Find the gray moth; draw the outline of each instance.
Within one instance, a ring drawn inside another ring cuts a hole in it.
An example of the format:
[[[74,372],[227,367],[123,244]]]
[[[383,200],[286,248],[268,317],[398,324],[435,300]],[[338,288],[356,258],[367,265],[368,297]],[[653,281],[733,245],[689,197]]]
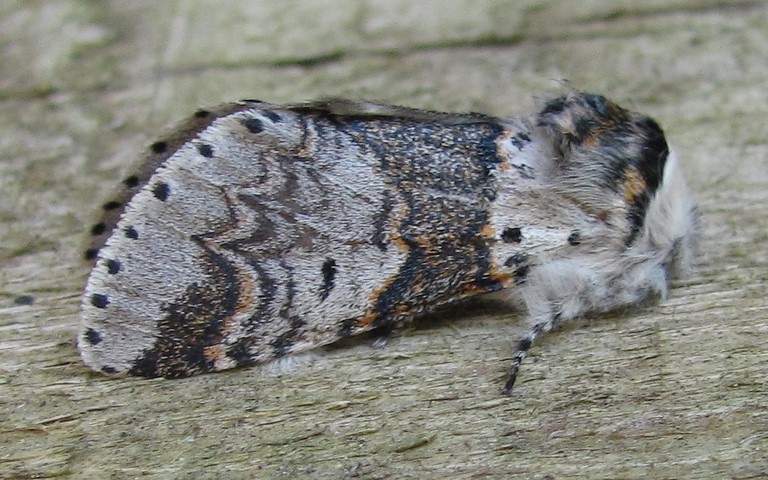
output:
[[[389,332],[438,307],[489,293],[524,311],[531,329],[518,343],[504,392],[510,393],[521,362],[537,337],[567,320],[593,312],[605,312],[667,294],[669,281],[687,270],[693,257],[697,227],[696,207],[663,132],[652,118],[626,110],[600,95],[572,92],[546,102],[540,111],[524,118],[499,118],[478,114],[439,113],[366,102],[335,100],[284,106],[248,100],[197,112],[173,132],[150,147],[146,157],[102,208],[102,217],[91,229],[91,243],[85,255],[94,265],[82,299],[82,327],[77,340],[83,360],[90,368],[108,374],[177,377],[260,364],[374,329]]]

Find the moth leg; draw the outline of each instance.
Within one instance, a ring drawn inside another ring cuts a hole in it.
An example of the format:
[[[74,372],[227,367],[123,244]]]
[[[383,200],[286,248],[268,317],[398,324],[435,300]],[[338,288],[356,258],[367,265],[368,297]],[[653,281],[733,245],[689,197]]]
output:
[[[376,332],[377,336],[371,345],[375,348],[384,348],[388,343],[390,339],[393,335],[397,329],[392,326],[388,326],[384,327],[381,327],[380,331]]]
[[[540,334],[549,332],[558,326],[561,321],[561,313],[557,311],[549,320],[535,324],[531,330],[519,341],[512,360],[512,365],[509,377],[502,391],[502,395],[510,395],[522,362],[527,355],[528,350],[532,347],[534,341]]]
[[[392,337],[397,335],[408,327],[410,323],[409,319],[398,319],[396,320],[389,321],[377,327],[375,331],[376,337],[372,344],[373,348],[384,348]]]

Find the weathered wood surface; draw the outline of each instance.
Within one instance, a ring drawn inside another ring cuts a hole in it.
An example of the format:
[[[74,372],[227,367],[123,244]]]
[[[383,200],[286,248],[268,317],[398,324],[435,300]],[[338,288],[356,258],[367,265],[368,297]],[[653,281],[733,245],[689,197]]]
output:
[[[0,477],[5,478],[479,478],[768,478],[768,300],[768,3],[759,1],[452,1],[118,1],[8,0],[0,4],[0,370]],[[282,376],[250,370],[178,380],[108,379],[90,373],[79,361],[74,341],[81,289],[88,268],[79,262],[82,239],[96,207],[158,129],[191,113],[196,107],[244,97],[284,102],[331,95],[373,99],[433,109],[482,111],[500,115],[533,110],[535,95],[561,92],[563,78],[578,88],[600,92],[659,119],[684,162],[704,213],[701,252],[694,276],[676,284],[665,304],[573,324],[540,343],[524,366],[512,399],[499,396],[515,339],[525,330],[517,315],[480,307],[429,323],[377,350],[364,341],[328,351],[314,362]]]

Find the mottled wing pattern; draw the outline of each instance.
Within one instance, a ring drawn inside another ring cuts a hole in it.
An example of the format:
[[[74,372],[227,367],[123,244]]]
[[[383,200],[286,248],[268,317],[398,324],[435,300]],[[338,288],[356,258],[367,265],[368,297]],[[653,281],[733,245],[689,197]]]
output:
[[[496,143],[504,128],[496,121],[479,115],[455,116],[423,113],[416,119],[406,111],[333,112],[331,108],[350,110],[350,105],[308,105],[293,109],[246,103],[202,125],[198,131],[168,146],[176,150],[144,169],[157,169],[137,190],[101,251],[84,296],[85,325],[79,341],[86,363],[106,373],[129,372],[147,376],[180,376],[267,361],[295,351],[306,350],[371,328],[391,326],[441,304],[502,288],[509,276],[495,273],[489,259],[488,207],[497,193],[493,172],[501,161]]]

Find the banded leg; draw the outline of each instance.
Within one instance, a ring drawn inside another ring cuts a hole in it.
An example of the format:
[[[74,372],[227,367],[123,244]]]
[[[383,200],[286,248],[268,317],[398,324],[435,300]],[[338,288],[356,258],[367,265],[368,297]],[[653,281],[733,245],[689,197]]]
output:
[[[527,355],[528,350],[532,347],[534,341],[540,334],[549,332],[558,326],[561,322],[561,314],[559,311],[549,320],[535,324],[525,337],[519,341],[512,360],[512,365],[510,375],[502,391],[502,395],[510,395],[522,362]]]

